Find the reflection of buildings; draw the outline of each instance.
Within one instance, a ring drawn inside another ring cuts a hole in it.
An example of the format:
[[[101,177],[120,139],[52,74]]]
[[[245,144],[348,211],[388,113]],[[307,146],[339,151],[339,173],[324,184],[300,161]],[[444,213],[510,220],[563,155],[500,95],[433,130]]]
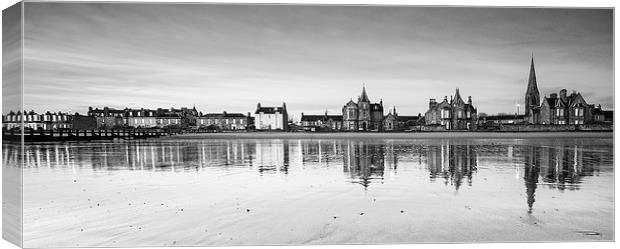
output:
[[[455,189],[458,190],[462,184],[463,178],[467,178],[468,185],[472,185],[472,173],[476,171],[477,163],[477,155],[472,145],[466,144],[451,144],[451,140],[443,140],[440,145],[430,145],[426,151],[427,155],[427,163],[430,174],[431,181],[433,181],[437,178],[444,178],[445,184],[449,183],[455,186]]]
[[[584,150],[584,144],[577,142],[572,142],[571,145],[567,145],[562,142],[558,142],[554,147],[532,146],[525,147],[523,155],[524,161],[524,179],[527,196],[528,211],[531,212],[535,201],[535,194],[538,185],[541,180],[550,188],[560,191],[569,190],[578,190],[580,185],[583,181],[584,177],[593,175],[599,171],[598,167],[602,161],[613,161],[613,155],[603,150],[596,150],[596,147],[589,147],[588,150]]]
[[[343,145],[341,142],[333,140],[322,141],[321,139],[316,141],[306,141],[300,142],[302,157],[302,165],[314,164],[321,166],[329,167],[331,163],[337,161],[342,153],[342,149]]]
[[[274,173],[278,171],[281,171],[288,174],[289,161],[290,163],[289,154],[289,145],[288,141],[276,140],[268,140],[266,141],[260,141],[255,144],[256,159],[254,163],[258,169],[259,173]]]
[[[262,175],[286,175],[290,172],[305,174],[304,170],[328,170],[317,175],[337,173],[342,166],[346,180],[367,188],[373,183],[388,181],[399,169],[399,175],[406,175],[420,170],[428,170],[431,182],[442,179],[446,185],[450,184],[458,191],[463,184],[472,185],[473,174],[478,170],[478,165],[497,165],[501,163],[515,168],[518,176],[523,177],[528,211],[532,212],[535,200],[535,193],[544,187],[564,191],[578,190],[585,177],[598,174],[601,166],[612,165],[613,157],[609,145],[590,145],[586,141],[570,140],[558,140],[550,144],[506,145],[484,145],[447,139],[430,145],[423,143],[413,144],[394,141],[334,140],[296,140],[278,139],[244,140],[221,140],[181,141],[149,140],[139,141],[92,143],[29,144],[24,147],[23,160],[24,167],[66,167],[74,169],[89,168],[95,171],[118,170],[181,171],[247,169]],[[3,143],[3,165],[19,165],[21,149],[18,144]],[[523,162],[523,167],[514,163]]]
[[[345,144],[343,159],[344,167],[344,171],[349,173],[355,183],[358,183],[367,188],[373,179],[383,180],[385,165],[385,159],[386,149],[384,144],[368,144],[362,141],[349,141]]]

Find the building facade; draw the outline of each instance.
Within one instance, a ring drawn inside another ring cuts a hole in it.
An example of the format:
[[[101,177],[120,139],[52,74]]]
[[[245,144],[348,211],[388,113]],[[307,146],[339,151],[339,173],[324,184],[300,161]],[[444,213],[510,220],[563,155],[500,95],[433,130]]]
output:
[[[384,116],[382,99],[379,103],[371,103],[364,86],[361,94],[358,98],[357,104],[351,100],[344,105],[342,109],[343,125],[342,123],[343,130],[350,131],[379,131],[383,130],[383,120]]]
[[[384,118],[383,123],[383,131],[393,131],[412,130],[417,127],[415,126],[424,125],[424,118],[419,114],[416,116],[403,116],[398,114],[395,107],[392,108]]]
[[[95,117],[97,125],[97,128],[106,129],[116,128],[125,126],[126,124],[125,114],[125,110],[120,110],[112,108],[106,107],[102,109],[89,107],[89,110],[87,114],[89,116]]]
[[[255,122],[254,120],[256,130],[281,130],[285,131],[288,130],[288,116],[286,106],[284,102],[281,107],[264,107],[258,102],[257,107],[255,114]]]
[[[429,104],[429,108],[424,116],[425,122],[427,126],[440,126],[447,130],[475,130],[477,122],[477,110],[473,105],[471,96],[468,97],[468,103],[464,102],[460,95],[459,89],[457,87],[455,95],[448,100],[447,96],[445,96],[443,102],[437,103],[435,99],[430,99]]]
[[[157,110],[141,109],[132,109],[126,108],[124,115],[125,119],[125,123],[128,127],[139,128],[149,128],[158,127],[159,125],[157,121]]]
[[[561,89],[559,93],[553,93],[548,97],[544,97],[540,101],[540,95],[538,91],[533,58],[531,61],[530,73],[528,81],[528,85],[525,96],[525,118],[528,123],[533,124],[556,125],[579,125],[595,123],[596,119],[601,119],[600,115],[595,118],[596,114],[603,113],[603,110],[596,110],[595,106],[587,103],[581,93],[574,91],[568,96],[566,89]]]
[[[343,117],[340,115],[328,115],[326,111],[323,115],[307,115],[302,112],[301,115],[301,125],[304,130],[313,131],[339,131],[343,129],[342,125],[343,123]]]
[[[52,113],[48,111],[44,114],[39,114],[33,111],[27,112],[26,111],[22,112],[21,111],[15,112],[11,111],[7,114],[2,116],[3,128],[8,129],[20,128],[23,122],[23,128],[36,130],[41,129],[47,130],[66,129],[72,129],[72,115],[66,113],[58,112]]]
[[[103,109],[89,107],[88,116],[96,118],[97,128],[103,129],[126,128],[162,128],[170,126],[173,126],[181,128],[187,128],[196,127],[199,114],[195,107],[191,109],[185,107],[178,109],[174,108],[166,109],[159,108],[155,110],[153,109],[136,109],[126,108],[121,110],[107,107],[101,108]]]
[[[210,126],[222,130],[245,130],[249,127],[250,121],[250,113],[247,113],[247,116],[241,113],[228,113],[225,111],[222,113],[210,113],[202,115],[198,118],[198,127],[205,128]]]

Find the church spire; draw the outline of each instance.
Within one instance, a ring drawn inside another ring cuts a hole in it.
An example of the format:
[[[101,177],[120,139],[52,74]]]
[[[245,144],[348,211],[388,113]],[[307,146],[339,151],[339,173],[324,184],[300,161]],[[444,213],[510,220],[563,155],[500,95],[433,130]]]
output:
[[[363,90],[361,95],[360,97],[360,101],[366,102],[370,102],[370,101],[367,95],[365,87],[365,83],[363,86]]]
[[[525,113],[526,117],[531,117],[533,113],[532,109],[540,105],[540,94],[537,86],[537,82],[535,72],[534,62],[533,57],[532,53],[530,71],[528,80],[528,84],[525,96]],[[530,123],[534,123],[534,119],[530,119]]]
[[[534,91],[538,92],[536,77],[534,63],[533,56],[532,54],[531,60],[531,64],[528,82],[528,91]]]

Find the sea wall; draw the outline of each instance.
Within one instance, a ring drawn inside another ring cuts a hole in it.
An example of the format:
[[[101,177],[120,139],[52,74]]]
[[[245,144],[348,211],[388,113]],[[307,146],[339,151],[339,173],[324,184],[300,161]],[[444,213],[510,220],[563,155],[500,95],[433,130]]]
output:
[[[609,124],[598,124],[576,125],[545,125],[532,124],[528,125],[501,125],[498,127],[494,127],[493,131],[510,132],[552,132],[575,131],[613,131],[613,125]],[[479,129],[480,131],[484,131],[486,129]]]

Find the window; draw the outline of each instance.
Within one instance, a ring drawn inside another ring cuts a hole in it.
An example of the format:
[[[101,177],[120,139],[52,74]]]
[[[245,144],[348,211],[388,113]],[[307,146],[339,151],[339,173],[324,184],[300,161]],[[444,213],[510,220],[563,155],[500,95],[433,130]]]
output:
[[[575,116],[580,117],[582,117],[584,114],[584,109],[582,108],[576,108],[575,111]]]
[[[448,109],[445,109],[441,110],[441,118],[445,119],[446,118],[450,118],[450,114]]]

